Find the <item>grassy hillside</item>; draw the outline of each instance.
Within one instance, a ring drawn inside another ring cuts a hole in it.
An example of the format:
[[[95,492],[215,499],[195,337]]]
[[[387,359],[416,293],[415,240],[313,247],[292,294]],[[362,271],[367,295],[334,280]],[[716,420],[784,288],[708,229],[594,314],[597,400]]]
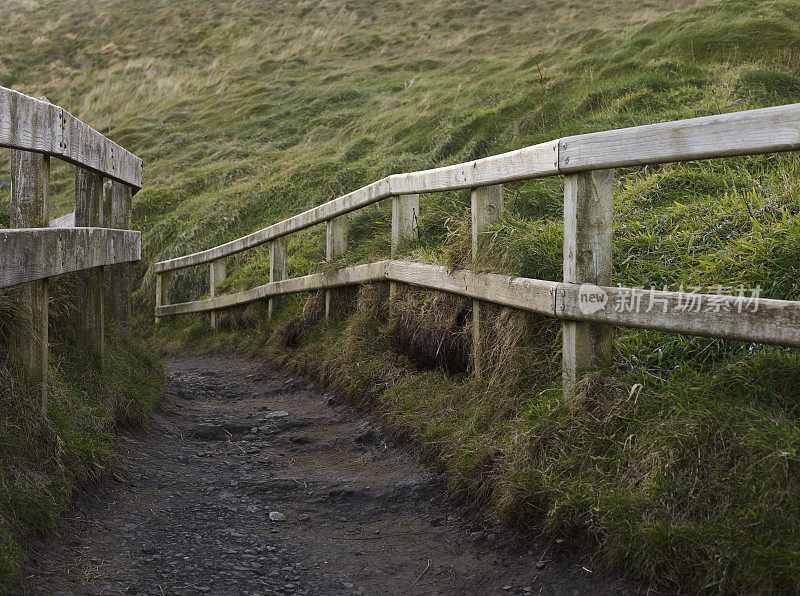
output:
[[[145,255],[137,297],[140,325],[149,325],[153,299],[151,262],[216,245],[392,173],[454,163],[581,132],[793,102],[800,96],[800,2],[785,0],[690,2],[397,1],[374,4],[365,0],[241,1],[11,2],[0,6],[0,84],[50,98],[144,158],[146,185],[134,200],[135,225],[144,231]],[[464,374],[469,353],[468,302],[428,292],[405,290],[387,320],[381,289],[367,287],[358,295],[358,308],[331,324],[320,322],[318,299],[291,301],[277,322],[267,323],[256,305],[238,318],[245,327],[214,336],[200,318],[172,322],[154,336],[162,344],[207,348],[242,347],[264,352],[316,375],[385,414],[388,426],[453,476],[453,488],[523,527],[559,536],[591,535],[607,563],[637,577],[712,591],[800,589],[800,430],[800,359],[796,351],[620,329],[614,368],[588,379],[578,403],[562,404],[558,384],[558,324],[500,309],[491,311],[492,374],[480,381]],[[778,155],[618,171],[614,281],[628,285],[761,285],[765,297],[796,299],[800,293],[796,267],[800,259],[800,161],[794,155]],[[485,244],[478,267],[555,281],[561,278],[561,179],[508,185],[508,212]],[[466,191],[423,197],[420,240],[401,249],[413,259],[470,266]],[[349,263],[369,260],[389,253],[387,206],[379,206],[354,216]],[[314,270],[324,255],[323,230],[310,230],[291,238],[290,276]],[[268,268],[267,251],[259,248],[231,259],[229,289],[263,284]],[[207,293],[207,270],[203,267],[176,275],[173,302]],[[55,216],[70,210],[71,181],[55,184]]]

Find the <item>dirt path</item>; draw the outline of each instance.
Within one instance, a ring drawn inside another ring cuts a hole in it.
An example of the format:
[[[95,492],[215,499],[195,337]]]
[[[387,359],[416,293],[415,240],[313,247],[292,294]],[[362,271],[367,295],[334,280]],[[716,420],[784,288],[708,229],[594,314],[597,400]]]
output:
[[[588,557],[574,555],[574,546],[517,542],[495,525],[466,515],[441,495],[445,482],[421,465],[407,451],[384,443],[379,428],[330,396],[258,360],[216,356],[168,361],[170,395],[152,430],[137,436],[121,438],[113,481],[99,493],[85,499],[50,544],[39,549],[29,566],[24,586],[25,593],[132,594],[344,594],[467,593],[538,594],[637,593],[641,588],[599,576]]]

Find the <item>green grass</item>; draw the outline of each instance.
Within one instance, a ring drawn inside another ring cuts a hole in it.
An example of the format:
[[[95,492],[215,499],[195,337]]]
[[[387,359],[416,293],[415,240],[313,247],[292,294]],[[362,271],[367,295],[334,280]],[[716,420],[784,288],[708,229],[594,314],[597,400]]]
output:
[[[491,375],[479,381],[461,373],[469,350],[468,301],[421,291],[407,292],[391,315],[379,290],[363,290],[356,310],[329,325],[319,320],[319,300],[292,299],[272,323],[258,304],[228,317],[231,329],[216,336],[200,317],[168,321],[160,331],[150,329],[154,287],[151,263],[231,240],[385,176],[494,154],[571,134],[795,102],[800,91],[800,3],[785,0],[643,2],[599,0],[577,3],[400,0],[376,4],[365,0],[256,1],[138,0],[92,3],[13,0],[0,8],[0,29],[6,50],[0,58],[0,83],[57,102],[144,158],[146,187],[134,197],[134,225],[143,231],[144,262],[138,267],[137,323],[166,349],[250,349],[311,373],[384,415],[392,432],[416,444],[433,464],[450,473],[454,493],[467,495],[520,527],[552,536],[590,535],[606,564],[640,579],[717,592],[797,592],[800,573],[798,391],[800,376],[797,351],[634,330],[618,330],[613,369],[588,379],[580,401],[566,405],[558,398],[559,324],[490,308]],[[614,283],[645,286],[761,286],[763,296],[797,300],[800,253],[800,162],[796,155],[771,155],[617,171]],[[400,254],[416,260],[561,280],[561,178],[507,185],[507,212],[484,241],[477,264],[469,258],[468,192],[428,194],[421,201],[421,239],[403,246]],[[353,215],[349,264],[385,257],[389,252],[388,205],[379,205]],[[263,247],[229,259],[227,291],[262,284],[268,272],[268,251]],[[289,275],[317,271],[324,256],[323,227],[291,237]],[[172,301],[195,299],[209,292],[206,266],[175,274]],[[71,170],[59,165],[53,172],[53,217],[71,210]],[[0,224],[7,222],[7,205],[0,201]],[[8,176],[0,160],[0,181]]]
[[[51,310],[49,392],[44,410],[38,386],[26,380],[10,362],[7,347],[12,341],[21,322],[10,293],[0,293],[0,457],[0,592],[13,588],[24,560],[26,543],[34,536],[46,536],[56,528],[61,514],[71,506],[74,492],[105,477],[113,458],[113,438],[117,430],[144,425],[164,390],[160,363],[140,342],[117,333],[113,326],[107,329],[105,358],[102,366],[98,355],[82,349],[80,340],[74,336],[74,305],[70,304],[69,281],[59,278],[51,287]]]

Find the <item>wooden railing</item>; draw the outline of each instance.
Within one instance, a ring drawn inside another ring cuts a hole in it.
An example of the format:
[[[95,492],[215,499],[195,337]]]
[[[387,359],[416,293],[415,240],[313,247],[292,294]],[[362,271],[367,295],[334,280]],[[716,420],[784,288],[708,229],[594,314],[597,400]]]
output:
[[[695,335],[800,347],[800,302],[738,295],[725,296],[611,287],[614,168],[796,150],[800,148],[800,103],[782,106],[567,137],[499,155],[436,169],[391,176],[241,238],[207,250],[154,264],[157,281],[155,317],[206,311],[213,313],[220,309],[280,295],[379,281],[400,282],[473,297],[473,355],[475,370],[480,373],[480,301],[487,301],[563,319],[563,376],[565,392],[569,394],[582,369],[609,362],[612,344],[610,325],[645,328]],[[559,282],[464,271],[450,271],[440,266],[391,260],[349,267],[335,271],[286,280],[286,235],[326,221],[328,261],[345,252],[349,213],[385,199],[392,198],[392,253],[400,240],[416,236],[420,193],[472,188],[472,250],[475,257],[479,234],[499,215],[503,207],[503,182],[564,175],[564,238],[563,279]],[[225,274],[225,257],[271,241],[270,283],[232,294],[216,295]],[[169,304],[169,275],[173,270],[210,262],[211,298],[178,304]]]
[[[0,230],[0,288],[11,288],[20,320],[13,324],[14,335],[9,339],[11,354],[24,373],[41,385],[42,403],[46,404],[48,364],[48,278],[82,270],[75,289],[78,295],[80,334],[88,347],[102,354],[104,343],[104,311],[108,310],[122,331],[129,331],[131,282],[129,263],[141,259],[141,233],[131,230],[131,196],[141,188],[142,161],[138,158],[59,107],[51,104],[45,98],[36,99],[0,86],[0,147],[11,148],[11,179],[10,230]],[[50,156],[75,164],[75,212],[53,222],[49,221]]]

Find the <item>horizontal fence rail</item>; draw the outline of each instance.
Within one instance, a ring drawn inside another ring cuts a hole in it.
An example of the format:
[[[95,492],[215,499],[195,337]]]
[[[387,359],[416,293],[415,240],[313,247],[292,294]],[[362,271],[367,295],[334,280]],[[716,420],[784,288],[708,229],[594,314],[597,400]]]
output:
[[[153,271],[160,273],[213,261],[245,250],[335,218],[393,196],[464,189],[580,171],[774,152],[800,149],[800,104],[783,106],[580,135],[540,144],[503,154],[456,165],[405,174],[392,175],[331,201],[241,238],[207,250],[157,263]]]
[[[716,338],[733,339],[788,346],[800,347],[800,302],[725,295],[646,290],[639,288],[593,286],[591,289],[606,297],[606,302],[598,311],[591,313],[583,312],[580,305],[584,299],[580,286],[541,280],[462,270],[451,271],[442,266],[394,260],[385,260],[344,268],[331,273],[320,273],[268,283],[254,288],[205,300],[160,306],[155,311],[157,317],[212,311],[283,295],[329,289],[366,283],[393,281],[447,292],[566,320],[584,321],[683,333]],[[639,312],[615,309],[612,305],[627,302],[638,296]],[[657,305],[655,309],[647,309],[649,304]]]
[[[78,306],[78,335],[85,347],[103,354],[106,316],[114,321],[121,332],[129,333],[131,285],[130,262],[141,260],[141,233],[131,229],[131,197],[142,186],[142,160],[46,99],[36,99],[0,86],[0,147],[11,148],[10,230],[0,230],[0,289],[5,289],[17,305],[12,314],[18,319],[11,327],[12,336],[8,338],[9,350],[18,370],[41,387],[42,408],[47,408],[47,385],[49,354],[49,278],[77,271],[73,288]],[[75,207],[72,213],[51,221],[49,216],[51,156],[75,164]]]
[[[610,325],[624,326],[796,347],[800,347],[800,302],[641,289],[611,286],[614,168],[798,150],[800,146],[800,103],[782,106],[572,136],[465,163],[423,171],[392,175],[338,198],[233,241],[199,252],[157,263],[156,317],[211,311],[214,324],[217,310],[264,299],[274,300],[283,295],[381,281],[410,284],[473,298],[473,351],[479,346],[481,300],[558,318],[564,321],[563,371],[565,392],[568,396],[581,369],[608,362],[611,352]],[[503,182],[564,175],[564,273],[562,282],[547,281],[468,271],[451,271],[436,265],[388,260],[285,280],[286,236],[318,224],[327,223],[327,261],[345,252],[348,213],[386,199],[392,199],[392,253],[401,239],[416,237],[420,194],[472,188],[473,258],[476,254],[478,235],[498,217],[503,207]],[[221,295],[216,292],[226,276],[224,258],[271,241],[271,282],[245,291]],[[211,268],[211,298],[178,304],[169,304],[169,280],[171,271],[208,262]],[[476,373],[480,368],[480,354],[473,352]],[[637,308],[643,300],[650,308]],[[331,305],[328,291],[326,316]]]
[[[124,183],[135,190],[141,189],[143,164],[142,160],[104,136],[63,109],[44,100],[36,99],[4,87],[0,87],[0,146],[20,150],[40,153],[55,157],[98,173],[110,179]]]
[[[137,231],[97,228],[45,228],[0,230],[0,289],[87,269],[141,260],[141,232]]]

